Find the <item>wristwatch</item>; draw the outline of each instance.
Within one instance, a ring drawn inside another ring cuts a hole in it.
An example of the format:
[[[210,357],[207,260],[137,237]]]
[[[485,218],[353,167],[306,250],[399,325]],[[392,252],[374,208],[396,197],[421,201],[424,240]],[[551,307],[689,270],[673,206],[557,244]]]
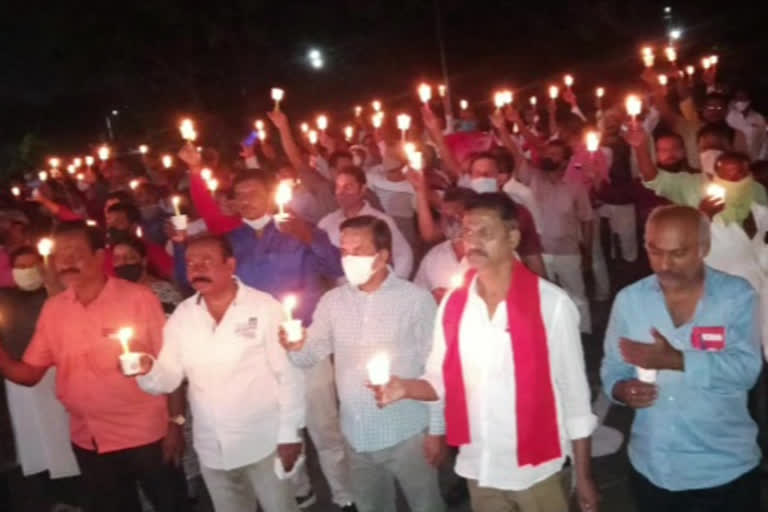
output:
[[[185,425],[186,421],[186,420],[185,416],[180,414],[173,417],[169,418],[169,422],[176,424],[177,426],[181,426]]]

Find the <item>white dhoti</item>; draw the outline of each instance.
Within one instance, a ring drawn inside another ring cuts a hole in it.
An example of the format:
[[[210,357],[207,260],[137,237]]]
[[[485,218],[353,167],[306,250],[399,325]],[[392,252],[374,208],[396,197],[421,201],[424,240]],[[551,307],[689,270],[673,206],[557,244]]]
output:
[[[25,476],[48,471],[51,478],[60,478],[78,476],[80,472],[71,447],[69,417],[67,412],[55,395],[55,368],[50,368],[38,384],[32,387],[20,386],[6,380],[6,391],[18,460]]]

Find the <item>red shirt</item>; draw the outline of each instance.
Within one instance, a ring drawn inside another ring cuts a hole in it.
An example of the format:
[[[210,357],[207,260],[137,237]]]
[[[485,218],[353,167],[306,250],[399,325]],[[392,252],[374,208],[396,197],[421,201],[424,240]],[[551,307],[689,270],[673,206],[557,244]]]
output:
[[[134,379],[125,377],[119,369],[120,343],[114,336],[121,327],[132,327],[135,334],[129,345],[132,351],[144,352],[157,356],[162,344],[162,330],[165,320],[161,304],[149,288],[116,278],[108,278],[104,287],[96,299],[85,307],[78,301],[72,289],[50,298],[45,304],[38,320],[34,336],[23,357],[23,361],[37,367],[56,367],[56,394],[70,414],[71,441],[79,447],[104,453],[136,447],[156,442],[166,435],[168,422],[167,401],[164,396],[151,396],[140,390]]]

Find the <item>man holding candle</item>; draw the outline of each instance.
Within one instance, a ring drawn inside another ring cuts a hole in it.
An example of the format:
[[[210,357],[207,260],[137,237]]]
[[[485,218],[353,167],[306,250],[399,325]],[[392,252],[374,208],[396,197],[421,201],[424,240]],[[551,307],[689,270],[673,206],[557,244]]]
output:
[[[333,355],[340,404],[342,429],[346,442],[355,502],[360,512],[395,512],[395,481],[400,485],[411,510],[437,512],[445,509],[438,486],[436,469],[443,456],[443,419],[441,407],[412,402],[399,404],[387,410],[379,410],[366,387],[369,377],[366,370],[372,359],[377,358],[372,368],[379,371],[388,362],[393,372],[400,375],[415,377],[421,374],[431,346],[430,335],[434,321],[435,303],[429,292],[396,276],[389,265],[393,238],[387,223],[376,217],[366,215],[345,220],[341,227],[342,264],[348,283],[329,291],[320,301],[304,340],[291,344],[281,332],[281,341],[295,365],[309,367]]]
[[[514,254],[520,239],[515,203],[503,194],[483,194],[468,209],[463,220],[464,241],[471,270],[464,284],[444,299],[437,314],[432,351],[421,379],[401,374],[395,368],[389,384],[373,388],[380,407],[398,407],[416,400],[445,404],[447,443],[459,447],[455,472],[468,479],[473,511],[561,512],[568,509],[562,470],[568,456],[574,459],[578,497],[583,511],[596,511],[598,498],[590,467],[590,436],[597,424],[591,408],[578,325],[578,311],[565,292],[529,271]]]
[[[604,391],[617,402],[636,409],[628,450],[632,468],[630,478],[632,492],[639,512],[667,512],[687,510],[716,511],[758,510],[760,506],[760,482],[757,467],[761,459],[756,440],[758,430],[747,409],[747,393],[755,383],[761,368],[758,299],[754,289],[743,279],[715,270],[703,263],[710,246],[709,222],[700,212],[688,206],[666,206],[653,211],[646,225],[646,249],[654,274],[622,290],[616,297],[605,338],[605,353],[601,372]]]
[[[269,295],[247,286],[234,277],[236,263],[232,248],[226,238],[205,235],[189,240],[186,253],[187,273],[190,283],[198,293],[183,302],[169,319],[164,331],[164,344],[156,361],[149,357],[142,358],[143,374],[137,380],[142,389],[155,395],[175,390],[185,378],[189,384],[189,398],[195,421],[193,425],[194,445],[202,466],[201,470],[217,512],[240,512],[252,509],[256,500],[265,512],[292,512],[298,510],[291,484],[275,475],[275,465],[279,463],[285,473],[291,473],[303,451],[300,430],[304,425],[304,386],[302,373],[292,366],[278,343],[277,334],[283,315],[281,305]]]
[[[177,450],[182,435],[179,427],[169,422],[168,401],[165,397],[149,397],[121,374],[117,362],[122,349],[115,336],[120,328],[131,327],[136,332],[130,346],[132,350],[157,354],[162,343],[161,330],[165,320],[161,306],[150,290],[124,280],[107,277],[104,272],[104,241],[102,233],[79,222],[61,224],[54,237],[53,267],[66,291],[49,299],[41,312],[33,338],[20,361],[13,360],[4,349],[0,349],[0,374],[17,384],[32,386],[39,382],[49,367],[57,367],[56,393],[70,415],[70,432],[74,453],[83,476],[88,511],[136,511],[139,507],[137,488],[138,482],[158,512],[174,512],[183,501],[183,477],[163,459]]]

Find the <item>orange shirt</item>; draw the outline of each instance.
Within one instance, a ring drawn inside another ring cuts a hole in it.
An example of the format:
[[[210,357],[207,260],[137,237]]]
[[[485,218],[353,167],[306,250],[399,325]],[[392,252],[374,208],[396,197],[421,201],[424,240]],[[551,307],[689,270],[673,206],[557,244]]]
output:
[[[119,369],[120,343],[114,335],[121,327],[134,328],[134,336],[130,343],[130,350],[144,352],[157,356],[162,344],[162,330],[165,319],[160,303],[149,288],[116,278],[109,278],[98,297],[85,307],[80,303],[71,289],[49,299],[42,309],[33,338],[23,357],[23,361],[34,366],[45,367],[56,366],[56,395],[70,413],[71,442],[82,448],[103,453],[140,446],[158,441],[166,435],[168,418],[166,397],[151,396],[140,390],[134,379],[125,377]]]

